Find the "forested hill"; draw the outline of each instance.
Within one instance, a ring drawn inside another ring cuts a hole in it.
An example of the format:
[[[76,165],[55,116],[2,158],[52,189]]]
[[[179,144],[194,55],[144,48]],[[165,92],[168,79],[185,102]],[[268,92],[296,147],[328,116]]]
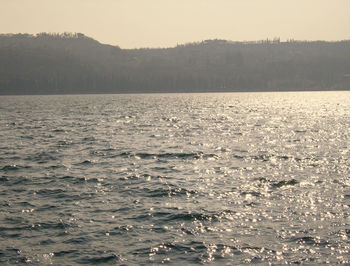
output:
[[[99,93],[156,92],[257,91],[290,90],[337,90],[350,89],[350,41],[328,42],[308,42],[294,41],[282,42],[278,40],[253,42],[233,42],[221,40],[210,40],[163,49],[121,49],[116,46],[102,44],[82,34],[51,34],[44,33],[36,35],[20,34],[12,34],[0,35],[0,94],[56,94]]]

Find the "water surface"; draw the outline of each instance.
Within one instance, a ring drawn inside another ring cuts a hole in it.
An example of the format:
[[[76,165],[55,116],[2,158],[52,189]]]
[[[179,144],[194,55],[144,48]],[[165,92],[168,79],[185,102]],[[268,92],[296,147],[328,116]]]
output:
[[[350,92],[296,92],[288,93],[104,95],[47,96],[0,96],[0,238],[1,244],[0,263],[65,264],[129,264],[152,263],[194,264],[211,262],[223,264],[266,263],[282,264],[287,263],[349,263],[350,240],[349,209],[350,200],[349,161]]]

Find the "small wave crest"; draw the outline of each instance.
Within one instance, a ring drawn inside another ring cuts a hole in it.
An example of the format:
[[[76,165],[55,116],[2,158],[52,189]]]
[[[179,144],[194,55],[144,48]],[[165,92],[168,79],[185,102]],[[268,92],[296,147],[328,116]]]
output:
[[[218,158],[218,155],[214,154],[206,154],[202,152],[184,153],[140,153],[124,152],[119,154],[120,157],[126,157],[130,158],[131,157],[135,158],[148,159],[157,159],[155,158],[164,159],[185,159],[183,160],[190,159],[199,159]]]

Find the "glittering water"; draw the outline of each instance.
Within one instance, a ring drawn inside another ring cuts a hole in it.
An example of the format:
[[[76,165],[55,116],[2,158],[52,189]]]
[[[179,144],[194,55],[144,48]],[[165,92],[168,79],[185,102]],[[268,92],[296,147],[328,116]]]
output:
[[[193,94],[37,96],[0,96],[0,103],[0,263],[69,264],[126,264],[155,263],[192,264],[212,262],[223,264],[268,263],[280,264],[287,263],[349,263],[350,237],[349,211],[350,199],[350,142],[350,92],[298,92],[292,93]]]

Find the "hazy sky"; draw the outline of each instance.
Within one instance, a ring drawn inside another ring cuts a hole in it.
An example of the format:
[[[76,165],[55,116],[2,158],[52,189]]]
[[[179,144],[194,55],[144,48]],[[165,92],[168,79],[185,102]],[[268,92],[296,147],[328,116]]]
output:
[[[123,48],[146,47],[160,47],[173,46],[177,44],[216,38],[238,41],[249,40],[259,40],[269,38],[279,37],[283,40],[291,38],[299,40],[337,40],[350,39],[350,0],[0,0],[0,33],[27,33],[50,32],[81,32],[102,42],[121,46]]]

